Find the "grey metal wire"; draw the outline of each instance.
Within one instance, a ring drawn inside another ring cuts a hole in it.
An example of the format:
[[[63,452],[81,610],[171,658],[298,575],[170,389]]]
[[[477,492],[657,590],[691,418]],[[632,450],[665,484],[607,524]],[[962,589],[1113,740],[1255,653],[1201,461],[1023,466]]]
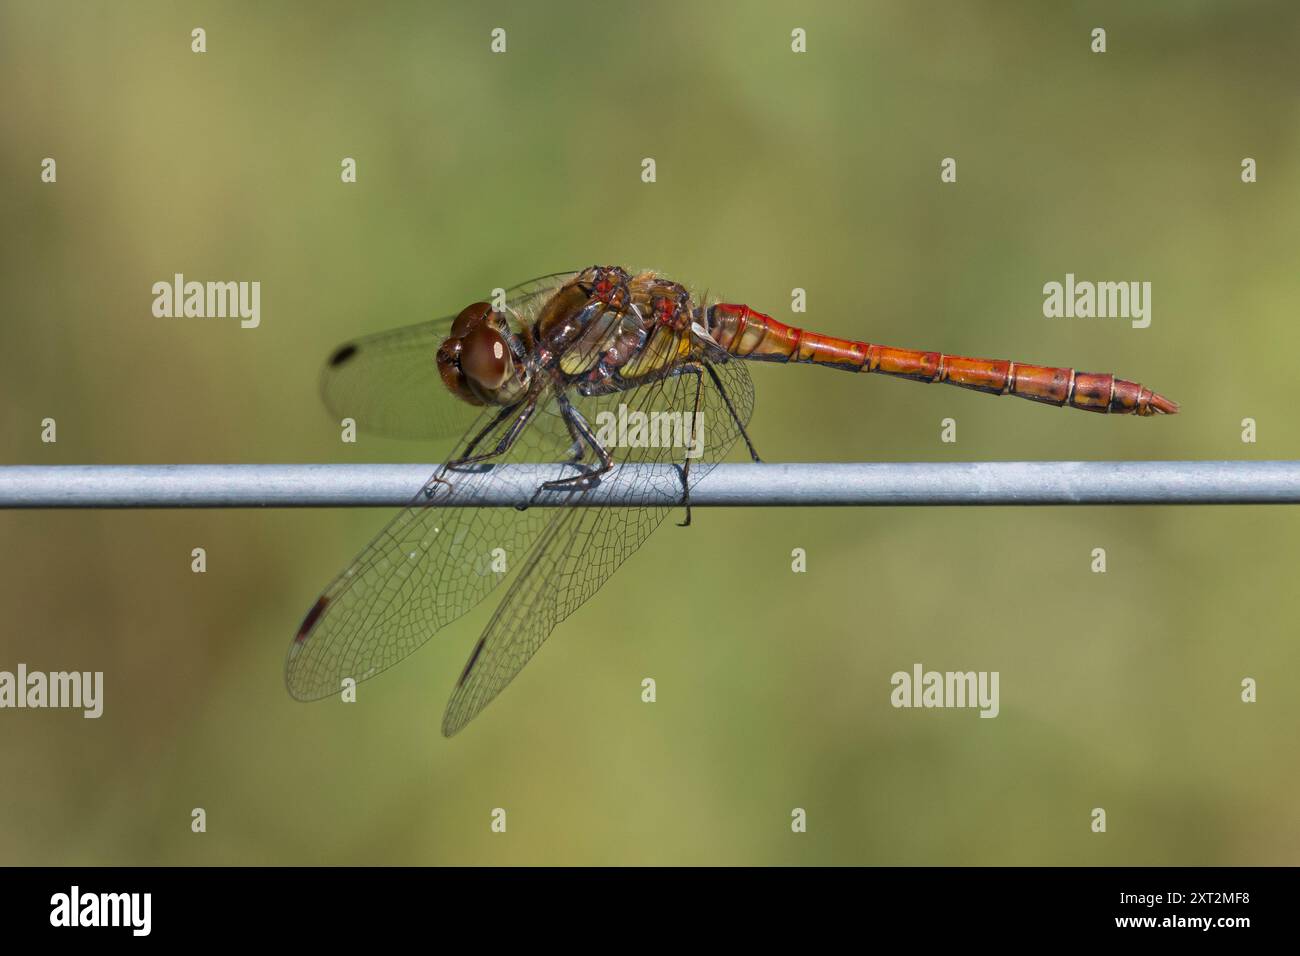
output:
[[[719,464],[690,491],[695,507],[930,505],[1205,504],[1300,504],[1300,461],[1059,461],[1039,462]],[[0,466],[0,508],[396,507],[409,503],[436,468],[430,464],[304,464],[296,465],[118,465]],[[456,505],[513,506],[532,500],[543,477],[540,466],[511,465],[496,468],[492,483],[466,483],[484,491],[454,497]],[[615,488],[601,503],[615,506],[679,504],[680,495],[665,492],[672,482],[644,483],[644,470],[632,475],[617,469],[604,479]],[[555,491],[535,498],[534,506],[582,502],[582,496]],[[648,484],[662,490],[642,491]]]

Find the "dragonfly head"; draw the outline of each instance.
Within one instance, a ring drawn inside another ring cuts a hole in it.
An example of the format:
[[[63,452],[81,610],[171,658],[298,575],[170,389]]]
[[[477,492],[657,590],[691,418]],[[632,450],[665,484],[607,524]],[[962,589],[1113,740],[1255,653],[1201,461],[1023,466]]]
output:
[[[437,363],[443,382],[452,393],[466,402],[476,405],[499,404],[512,399],[518,392],[527,387],[528,373],[522,359],[522,349],[505,316],[483,301],[467,306],[454,320],[448,337],[440,346],[437,353]]]

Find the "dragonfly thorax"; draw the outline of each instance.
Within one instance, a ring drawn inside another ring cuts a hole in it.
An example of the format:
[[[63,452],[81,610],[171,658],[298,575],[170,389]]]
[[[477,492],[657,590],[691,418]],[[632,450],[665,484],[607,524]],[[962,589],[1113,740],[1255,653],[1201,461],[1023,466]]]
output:
[[[527,392],[531,377],[526,357],[527,350],[520,331],[513,330],[508,319],[485,302],[477,302],[462,310],[453,323],[448,336],[438,348],[436,359],[442,381],[453,394],[472,405],[509,404]]]

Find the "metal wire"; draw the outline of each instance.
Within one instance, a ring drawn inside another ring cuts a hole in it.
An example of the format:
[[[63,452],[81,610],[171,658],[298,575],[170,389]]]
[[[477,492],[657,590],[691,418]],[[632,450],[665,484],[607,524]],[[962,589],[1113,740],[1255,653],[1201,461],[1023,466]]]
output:
[[[719,464],[690,490],[694,507],[930,505],[1199,504],[1300,504],[1300,461],[1185,461],[1109,462],[1041,462]],[[310,464],[302,465],[124,465],[0,466],[0,508],[396,507],[409,503],[436,468],[431,464]],[[582,496],[569,492],[536,493],[541,480],[554,475],[553,466],[508,465],[494,469],[492,482],[468,482],[452,502],[464,506],[496,506],[582,504]],[[614,487],[600,504],[618,506],[679,504],[680,482],[644,482],[645,469],[632,473],[617,469],[603,480]],[[674,466],[656,466],[673,476]]]

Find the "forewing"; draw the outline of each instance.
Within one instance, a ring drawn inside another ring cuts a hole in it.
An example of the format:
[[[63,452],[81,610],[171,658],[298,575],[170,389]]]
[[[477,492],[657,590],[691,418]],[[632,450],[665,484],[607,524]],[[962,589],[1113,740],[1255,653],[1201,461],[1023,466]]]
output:
[[[337,348],[327,361],[321,377],[322,400],[337,421],[351,417],[364,432],[396,438],[433,439],[456,437],[470,425],[482,410],[453,397],[441,381],[435,358],[439,345],[447,337],[454,315],[352,340]],[[506,291],[506,304],[524,323],[531,323],[539,306],[575,273],[568,272],[536,278]]]
[[[662,507],[567,507],[555,512],[472,652],[446,708],[442,729],[446,737],[456,734],[510,683],[558,624],[590,598],[661,522],[670,509]],[[732,414],[712,378],[706,372],[700,377],[682,375],[610,396],[583,400],[577,406],[593,427],[601,410],[617,413],[621,402],[627,412],[691,412],[695,407],[696,383],[700,384],[699,424],[703,427],[702,453],[690,463],[692,485],[729,452],[739,434]],[[634,484],[656,484],[680,491],[679,479],[649,466],[682,462],[684,448],[670,447],[613,447],[609,449],[621,468],[620,479],[631,477]],[[714,366],[739,421],[746,424],[753,409],[753,391],[747,371],[740,362]],[[612,489],[598,486],[583,494],[595,501]],[[655,608],[636,607],[634,614],[672,612],[662,604]]]
[[[383,671],[416,650],[441,629],[476,606],[506,576],[500,568],[520,561],[553,515],[538,509],[450,507],[448,501],[492,487],[495,471],[447,471],[445,465],[438,472],[451,486],[432,480],[324,591],[309,613],[290,647],[286,663],[286,682],[292,696],[305,701],[338,693],[345,678],[361,681]],[[502,462],[556,462],[555,478],[573,471],[560,464],[567,455],[571,439],[551,400],[538,410]],[[492,449],[511,423],[500,423],[478,447]],[[501,411],[495,408],[484,411],[467,436],[477,433]]]

